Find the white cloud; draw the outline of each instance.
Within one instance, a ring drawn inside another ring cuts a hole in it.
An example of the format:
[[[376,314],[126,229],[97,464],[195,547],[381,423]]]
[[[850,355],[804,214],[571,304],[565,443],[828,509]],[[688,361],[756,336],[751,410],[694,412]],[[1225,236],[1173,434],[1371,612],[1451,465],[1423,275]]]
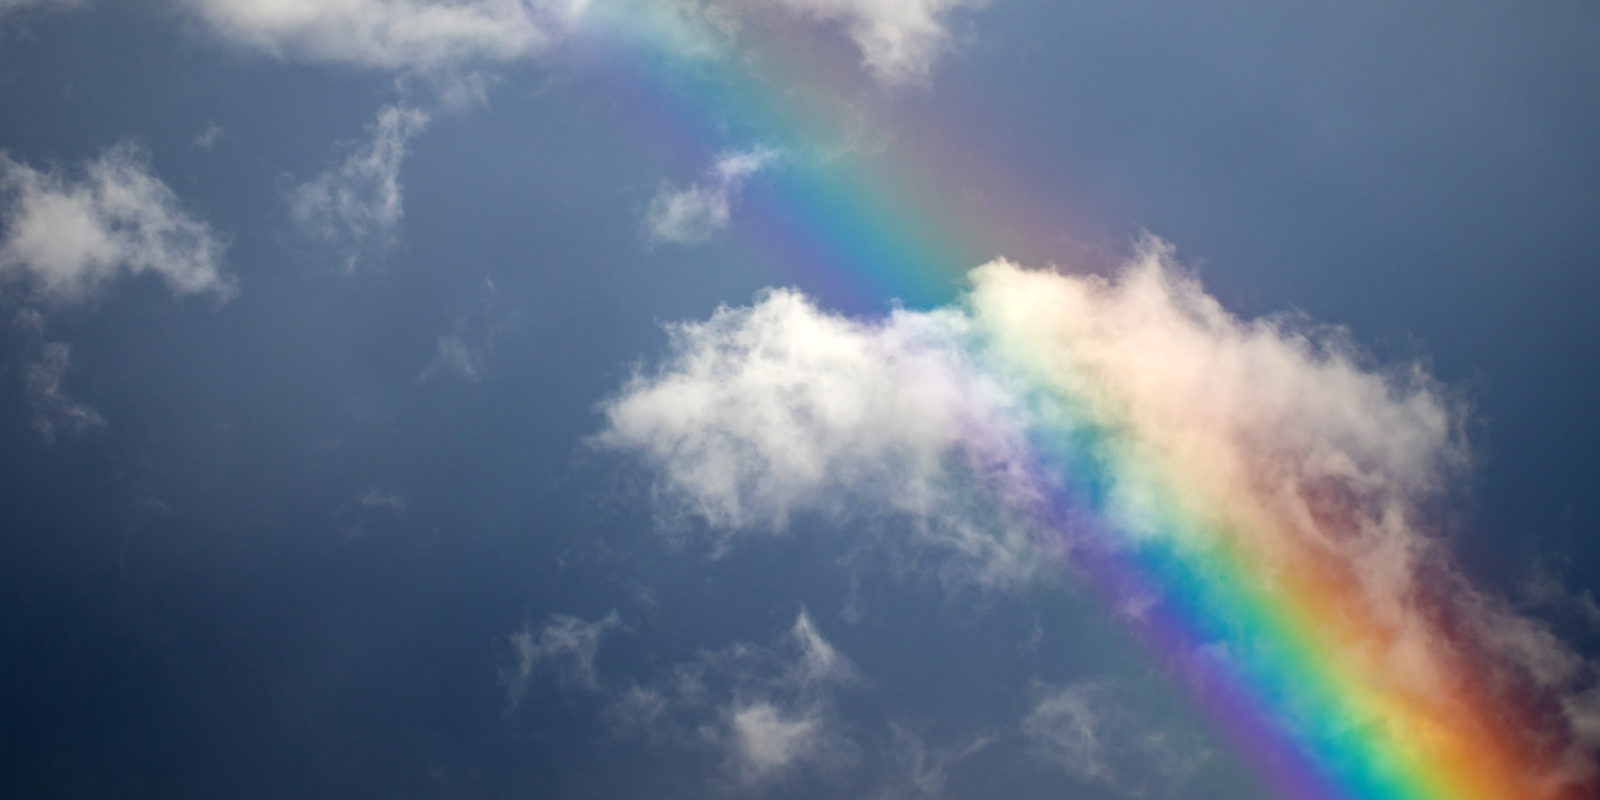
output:
[[[934,61],[950,47],[951,37],[948,22],[952,14],[963,8],[979,8],[987,4],[987,0],[742,0],[748,3],[776,4],[819,19],[842,23],[862,54],[864,63],[880,80],[892,84],[924,79],[930,72]]]
[[[655,45],[692,57],[720,52],[739,29],[742,15],[770,7],[807,19],[841,26],[860,51],[865,67],[887,85],[926,79],[936,59],[951,47],[950,19],[960,10],[982,8],[988,0],[332,0],[186,0],[205,28],[223,41],[267,56],[319,63],[337,63],[414,75],[443,76],[526,59],[545,51],[585,23],[601,27],[622,25],[631,31],[648,31]]]
[[[425,71],[446,70],[484,62],[506,62],[526,57],[545,47],[586,3],[581,0],[452,0],[440,3],[423,0],[189,0],[197,13],[215,34],[229,41],[275,57],[345,64],[395,71]]]
[[[222,133],[221,127],[211,120],[207,120],[206,125],[191,143],[191,148],[210,152]]]
[[[372,139],[356,148],[340,165],[293,189],[289,199],[291,213],[296,222],[310,232],[326,241],[348,247],[346,270],[352,270],[365,252],[389,246],[403,214],[403,193],[399,174],[409,140],[423,130],[429,121],[429,116],[421,111],[396,105],[383,108],[369,129]]]
[[[605,714],[618,733],[699,748],[709,747],[722,758],[725,775],[743,790],[780,781],[802,770],[829,770],[849,762],[855,755],[854,744],[837,718],[833,691],[858,682],[855,666],[821,635],[808,613],[801,611],[792,627],[774,647],[741,642],[715,651],[702,652],[695,660],[674,667],[652,684],[619,691]]]
[[[647,237],[653,242],[686,244],[704,241],[730,224],[733,206],[747,180],[770,165],[777,157],[777,151],[766,148],[726,153],[719,156],[705,179],[682,189],[663,187],[647,208],[645,221]]]
[[[792,513],[807,511],[869,518],[890,515],[913,519],[916,542],[954,557],[960,575],[980,583],[1011,584],[1036,570],[1040,545],[1026,522],[995,503],[970,486],[1005,482],[1004,493],[1031,492],[1021,468],[1025,444],[1014,397],[999,382],[974,370],[964,346],[973,333],[971,320],[956,312],[919,313],[898,311],[882,322],[854,321],[826,314],[795,292],[778,289],[747,309],[720,308],[709,322],[673,325],[671,354],[657,373],[639,375],[603,409],[609,423],[597,440],[603,445],[636,453],[657,475],[656,493],[666,510],[705,520],[724,537],[757,529],[784,530]]]
[[[756,701],[750,704],[737,703],[727,711],[727,722],[733,754],[742,778],[747,783],[761,782],[815,755],[825,744],[822,719],[814,708],[784,710],[767,701]]]
[[[720,308],[709,321],[672,325],[670,353],[658,369],[637,375],[602,409],[607,419],[598,443],[636,455],[655,477],[654,491],[665,513],[701,521],[720,549],[753,532],[784,530],[793,514],[825,514],[903,555],[939,553],[945,573],[979,585],[1016,586],[1054,570],[1049,556],[1088,546],[1115,550],[1155,542],[1182,552],[1206,552],[1220,532],[1257,570],[1261,593],[1279,592],[1284,579],[1328,581],[1344,622],[1325,631],[1351,674],[1384,676],[1371,690],[1394,696],[1385,713],[1453,716],[1528,705],[1520,698],[1543,697],[1544,708],[1568,707],[1569,718],[1533,715],[1488,721],[1551,757],[1525,769],[1563,776],[1594,771],[1582,702],[1597,669],[1543,626],[1469,584],[1430,529],[1430,509],[1450,494],[1470,465],[1461,407],[1416,365],[1376,369],[1342,332],[1289,316],[1239,320],[1172,266],[1169,247],[1153,240],[1114,278],[1074,276],[995,262],[972,271],[972,290],[960,306],[924,312],[898,310],[879,320],[852,320],[824,313],[794,291],[770,291],[747,309]],[[1056,498],[1068,497],[1082,469],[1105,493],[1095,526],[1058,525]],[[1060,455],[1037,444],[1081,435],[1100,443],[1086,456]],[[1116,598],[1134,614],[1167,600],[1141,595]],[[1445,724],[1430,718],[1367,720],[1382,727]],[[862,525],[889,515],[898,525]]]
[[[46,342],[41,348],[38,358],[27,366],[26,386],[34,411],[34,428],[47,443],[53,442],[59,432],[78,434],[105,427],[106,422],[99,412],[68,395],[61,385],[70,364],[70,346],[64,342]]]
[[[537,632],[528,624],[508,638],[515,654],[515,662],[509,670],[502,671],[501,682],[506,687],[509,705],[516,707],[527,697],[534,674],[540,669],[549,666],[556,670],[559,682],[565,687],[576,686],[593,692],[601,688],[595,661],[602,638],[610,629],[621,626],[618,615],[614,611],[594,622],[586,622],[576,617],[554,613]]]
[[[148,153],[127,142],[109,149],[83,167],[81,177],[72,179],[55,170],[39,170],[0,154],[0,193],[3,197],[4,237],[0,244],[0,279],[25,282],[42,300],[60,305],[86,301],[119,275],[151,273],[161,278],[178,295],[208,293],[225,300],[236,293],[235,282],[222,271],[225,245],[206,224],[187,214],[170,188],[151,172]]]

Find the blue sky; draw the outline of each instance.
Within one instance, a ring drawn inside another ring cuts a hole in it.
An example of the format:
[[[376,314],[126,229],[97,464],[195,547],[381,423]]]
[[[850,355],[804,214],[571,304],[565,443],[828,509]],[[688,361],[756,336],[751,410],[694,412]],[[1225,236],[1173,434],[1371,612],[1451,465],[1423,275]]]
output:
[[[1594,578],[1600,565],[1600,438],[1594,222],[1600,214],[1600,56],[1592,46],[1600,12],[1581,2],[1358,3],[1316,10],[1246,2],[1216,4],[798,0],[715,0],[675,5],[753,60],[773,34],[805,43],[825,98],[870,120],[830,161],[754,136],[733,108],[697,138],[643,126],[626,54],[583,38],[584,13],[557,2],[387,2],[0,0],[0,442],[0,694],[4,794],[15,796],[1273,797],[1273,792],[1178,684],[995,499],[947,474],[895,472],[927,431],[873,404],[902,387],[924,399],[944,384],[801,381],[783,391],[844,401],[866,421],[774,446],[727,414],[699,419],[650,402],[651,377],[695,377],[687,359],[759,329],[745,317],[709,324],[719,308],[776,308],[765,288],[788,285],[820,309],[881,320],[897,301],[796,269],[751,241],[783,179],[884,164],[927,130],[947,131],[972,160],[917,165],[938,186],[1007,216],[1060,225],[1044,240],[971,239],[970,268],[999,255],[1070,274],[1112,274],[1158,236],[1220,306],[1244,319],[1279,313],[1344,329],[1363,375],[1422,368],[1471,449],[1442,491],[1420,505],[1468,583],[1556,641],[1589,687],[1600,645]],[[907,355],[876,329],[838,334],[872,366]],[[812,447],[845,479],[785,471],[783,457]],[[757,408],[770,394],[717,385],[733,408]],[[950,275],[938,302],[953,303],[963,284]],[[680,322],[714,327],[687,345]],[[706,476],[727,465],[733,490]]]

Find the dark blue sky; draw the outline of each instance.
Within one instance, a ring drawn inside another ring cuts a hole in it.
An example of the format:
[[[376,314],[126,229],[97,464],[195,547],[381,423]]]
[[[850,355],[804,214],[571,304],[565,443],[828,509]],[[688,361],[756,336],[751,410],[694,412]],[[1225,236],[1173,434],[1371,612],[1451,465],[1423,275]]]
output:
[[[769,166],[718,181],[717,159],[752,143],[728,138],[695,151],[630,126],[609,53],[497,34],[404,43],[348,35],[337,14],[281,27],[229,0],[0,4],[0,149],[7,155],[0,305],[0,794],[19,797],[424,796],[1272,797],[1204,715],[1063,570],[1000,589],[960,580],[891,532],[907,520],[803,508],[781,533],[732,534],[663,506],[651,471],[594,441],[633,370],[668,352],[663,323],[704,319],[779,280],[851,311],[882,311],[894,299],[840,297],[828,281],[772,270],[738,237],[743,198],[760,190]],[[847,60],[860,101],[883,104],[887,118],[958,131],[964,146],[1033,189],[1028,212],[1072,232],[1056,253],[1005,248],[1006,255],[1101,271],[1131,256],[1144,230],[1166,239],[1222,306],[1247,317],[1289,310],[1348,329],[1376,369],[1420,358],[1464,415],[1473,460],[1432,512],[1473,582],[1550,625],[1585,662],[1600,654],[1593,590],[1600,565],[1600,402],[1595,225],[1600,216],[1600,11],[1587,3],[1367,2],[1311,9],[1264,3],[906,3],[880,17],[797,0],[743,7]],[[941,34],[901,61],[876,61],[861,28],[902,26],[925,6]],[[70,216],[28,216],[39,197],[88,202],[114,240],[93,257]],[[95,167],[157,183],[133,213],[91,198]],[[384,126],[383,109],[411,109],[428,119],[413,130]],[[561,37],[560,12],[511,9]],[[350,3],[376,19],[418,4]],[[758,727],[777,751],[752,746]]]

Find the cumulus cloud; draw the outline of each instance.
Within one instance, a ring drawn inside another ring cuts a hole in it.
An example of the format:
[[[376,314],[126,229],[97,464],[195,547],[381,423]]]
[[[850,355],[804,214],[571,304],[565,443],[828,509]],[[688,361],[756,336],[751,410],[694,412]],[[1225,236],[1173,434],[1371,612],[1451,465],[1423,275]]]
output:
[[[749,531],[782,531],[796,512],[912,519],[916,542],[956,557],[953,569],[982,584],[1012,584],[1034,572],[1047,545],[1034,536],[1029,523],[972,486],[1008,481],[1003,493],[1029,493],[1021,467],[1026,443],[1016,418],[1018,401],[1001,382],[975,370],[965,343],[973,336],[972,320],[953,310],[924,314],[899,310],[881,321],[856,321],[824,313],[795,291],[770,291],[753,308],[722,308],[707,322],[672,325],[670,356],[656,373],[636,375],[620,395],[603,406],[608,423],[597,442],[638,455],[657,477],[655,492],[665,512],[705,520],[718,535],[730,537]]]
[[[663,187],[649,205],[645,220],[647,237],[652,242],[686,244],[704,241],[730,224],[733,206],[747,180],[771,164],[777,157],[777,151],[766,148],[726,153],[719,156],[705,179],[682,189]]]
[[[614,611],[599,620],[588,622],[573,616],[554,614],[536,632],[529,623],[508,637],[516,658],[513,665],[501,673],[501,683],[506,687],[509,706],[516,707],[527,697],[534,676],[540,669],[549,668],[554,670],[561,685],[595,691],[601,688],[595,661],[602,638],[611,629],[620,626],[619,616]]]
[[[743,790],[780,781],[804,769],[827,770],[848,763],[855,755],[854,746],[838,718],[832,693],[859,680],[855,666],[821,635],[808,613],[801,611],[791,629],[772,647],[743,642],[701,654],[691,662],[678,665],[649,685],[635,685],[617,694],[606,714],[618,733],[715,751],[723,759],[725,775]]]
[[[190,0],[193,9],[213,32],[229,42],[279,58],[346,64],[386,70],[434,71],[521,59],[541,50],[588,3],[583,0],[450,0],[442,3],[417,0]]]
[[[708,321],[673,325],[669,353],[658,369],[638,374],[603,409],[607,423],[597,442],[635,455],[655,475],[654,494],[669,515],[698,520],[721,548],[754,531],[783,531],[795,513],[831,515],[916,552],[939,552],[963,579],[987,585],[1023,585],[1052,561],[1089,548],[1110,552],[1153,546],[1201,558],[1221,537],[1258,567],[1256,590],[1272,597],[1288,581],[1311,582],[1338,618],[1320,632],[1355,674],[1384,675],[1381,689],[1416,718],[1361,721],[1355,724],[1432,725],[1468,740],[1502,729],[1545,758],[1501,767],[1529,782],[1591,779],[1595,743],[1585,738],[1596,669],[1542,625],[1468,583],[1430,528],[1430,507],[1448,498],[1472,462],[1462,433],[1464,410],[1417,365],[1376,368],[1342,332],[1288,314],[1246,321],[1231,314],[1173,265],[1169,246],[1151,239],[1125,269],[1110,279],[1028,270],[1000,260],[974,270],[967,298],[955,307],[862,320],[827,314],[793,291],[770,291],[749,308],[722,308]],[[1124,607],[1148,610],[1166,599],[1142,595],[1115,598]],[[873,528],[858,523],[886,515],[901,522]]]
[[[964,8],[975,9],[987,4],[987,0],[744,0],[778,5],[815,18],[842,24],[861,52],[864,63],[875,76],[886,83],[901,83],[926,78],[934,62],[950,45],[949,18],[957,11]]]
[[[383,108],[369,129],[371,139],[353,150],[342,163],[294,189],[289,198],[291,215],[304,229],[327,242],[348,248],[345,269],[352,270],[365,253],[390,245],[403,214],[403,193],[399,173],[410,139],[422,131],[430,120],[423,111],[396,105]]]
[[[209,294],[225,300],[237,292],[234,280],[223,271],[224,244],[208,225],[188,214],[173,191],[152,172],[148,153],[129,143],[110,148],[72,177],[53,169],[41,170],[0,153],[0,205],[5,231],[0,242],[0,279],[24,283],[44,302],[63,305],[85,301],[122,274],[154,274],[178,295]]]

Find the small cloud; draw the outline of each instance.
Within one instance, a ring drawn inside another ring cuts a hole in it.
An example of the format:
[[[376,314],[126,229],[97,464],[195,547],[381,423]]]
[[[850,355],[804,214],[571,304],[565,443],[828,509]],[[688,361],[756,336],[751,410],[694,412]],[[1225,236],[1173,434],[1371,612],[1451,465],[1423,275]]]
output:
[[[102,415],[93,408],[69,396],[61,385],[70,364],[70,347],[66,342],[45,342],[36,360],[29,364],[26,371],[26,386],[34,412],[34,428],[47,444],[53,442],[59,433],[80,434],[106,427],[106,422]]]
[[[890,769],[887,783],[874,795],[881,800],[906,797],[935,798],[944,796],[949,774],[956,766],[993,745],[1000,739],[994,734],[976,735],[950,745],[931,746],[910,727],[899,722],[890,721],[889,757]]]
[[[1036,689],[1038,696],[1034,707],[1021,724],[1022,733],[1032,742],[1037,755],[1061,766],[1081,780],[1100,783],[1128,796],[1144,796],[1153,792],[1172,793],[1211,755],[1198,741],[1180,741],[1180,737],[1127,710],[1130,705],[1117,696],[1118,688],[1107,682],[1085,681],[1058,687],[1040,684]]]
[[[425,381],[441,370],[452,371],[471,381],[479,380],[482,367],[483,353],[480,349],[470,346],[459,331],[441,335],[438,339],[434,357],[418,378]]]
[[[291,217],[308,233],[329,243],[347,249],[345,271],[352,272],[361,257],[390,246],[403,214],[403,192],[399,173],[410,139],[426,128],[430,118],[426,112],[393,104],[382,109],[369,129],[371,139],[352,151],[341,164],[294,188],[289,197]]]
[[[898,0],[894,2],[879,0],[764,0],[816,19],[840,23],[861,52],[864,64],[880,82],[887,84],[901,84],[926,79],[936,59],[950,48],[952,38],[948,24],[949,17],[961,8],[974,9],[987,5],[987,0]]]
[[[833,693],[857,680],[855,667],[822,636],[808,614],[802,610],[789,630],[772,646],[743,642],[700,654],[695,660],[674,667],[649,686],[635,686],[617,693],[604,715],[619,735],[642,736],[653,742],[671,742],[721,753],[726,775],[742,789],[778,782],[803,769],[831,769],[852,760],[856,748],[837,719]]]
[[[191,148],[210,152],[222,133],[222,128],[211,120],[207,120],[205,127],[191,143]]]
[[[112,147],[83,167],[81,176],[73,179],[53,170],[40,170],[0,153],[0,192],[5,226],[0,245],[0,278],[26,282],[43,301],[64,305],[86,301],[121,274],[151,273],[160,277],[176,295],[208,293],[225,300],[237,293],[235,281],[222,271],[225,245],[210,227],[185,211],[174,192],[152,172],[148,153],[129,142]]]
[[[382,509],[398,513],[406,510],[408,503],[404,496],[397,492],[371,487],[364,491],[358,498],[358,503],[365,508],[374,509]]]
[[[817,709],[810,707],[791,709],[781,708],[768,701],[757,701],[747,704],[737,703],[728,710],[726,723],[730,734],[729,744],[742,781],[746,783],[758,783],[771,778],[803,761],[813,758],[826,745],[823,737],[824,723]]]
[[[497,338],[516,322],[516,315],[498,301],[496,287],[492,279],[486,278],[477,310],[458,316],[452,330],[438,337],[432,358],[417,377],[417,382],[426,382],[442,372],[449,372],[474,382],[481,379]]]
[[[769,148],[757,148],[751,150],[726,153],[718,157],[705,179],[682,189],[664,187],[650,203],[645,216],[647,238],[653,243],[689,244],[704,241],[730,224],[733,206],[747,180],[772,164],[778,157],[777,151]]]
[[[802,608],[789,634],[790,639],[798,646],[800,658],[793,666],[791,677],[798,685],[807,686],[830,682],[837,683],[849,683],[856,679],[855,667],[825,639],[821,636],[808,612]]]
[[[515,654],[515,662],[511,668],[501,672],[501,683],[506,687],[509,707],[516,707],[527,697],[534,674],[540,669],[549,666],[557,672],[559,682],[565,687],[574,686],[596,692],[600,687],[595,661],[601,640],[609,630],[621,626],[617,612],[613,611],[600,620],[588,622],[573,616],[554,614],[536,632],[529,623],[510,636],[509,640]]]

